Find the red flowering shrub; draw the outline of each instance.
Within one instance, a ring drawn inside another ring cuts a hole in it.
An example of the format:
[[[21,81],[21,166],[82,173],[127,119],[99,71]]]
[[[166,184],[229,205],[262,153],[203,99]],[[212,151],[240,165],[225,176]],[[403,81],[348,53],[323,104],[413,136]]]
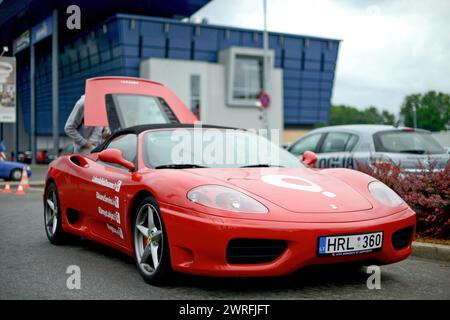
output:
[[[413,173],[403,172],[397,167],[391,163],[387,162],[374,161],[370,166],[359,164],[360,170],[372,176],[386,184],[400,195],[404,200],[417,214],[417,234],[423,236],[430,236],[439,238],[450,239],[450,164],[449,162],[444,170],[437,170],[437,161],[428,160],[428,165],[417,164],[418,173]]]

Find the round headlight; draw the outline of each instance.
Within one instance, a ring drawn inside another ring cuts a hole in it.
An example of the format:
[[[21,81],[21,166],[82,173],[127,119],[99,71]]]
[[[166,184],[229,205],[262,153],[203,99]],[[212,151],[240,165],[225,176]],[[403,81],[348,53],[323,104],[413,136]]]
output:
[[[370,183],[369,182],[368,189],[369,191],[376,200],[387,206],[394,207],[401,205],[403,203],[403,199],[396,193],[390,188],[383,183],[379,181],[374,181]]]
[[[190,201],[212,208],[227,211],[243,213],[267,213],[268,209],[262,204],[248,195],[228,187],[216,185],[203,185],[192,189],[187,193],[187,197]]]

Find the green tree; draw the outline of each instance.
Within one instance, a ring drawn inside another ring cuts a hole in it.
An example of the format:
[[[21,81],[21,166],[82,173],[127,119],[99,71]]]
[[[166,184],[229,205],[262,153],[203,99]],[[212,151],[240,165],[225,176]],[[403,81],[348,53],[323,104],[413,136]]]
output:
[[[400,110],[400,114],[404,119],[405,126],[412,127],[414,126],[414,109],[416,109],[416,115],[417,127],[433,131],[445,130],[449,124],[450,120],[450,95],[440,92],[430,91],[424,94],[414,94],[406,96]]]
[[[363,110],[360,110],[352,106],[344,105],[334,105],[331,109],[330,125],[357,124],[382,124],[393,125],[395,122],[395,115],[388,112],[389,111],[384,110],[381,112],[375,106],[371,106]]]
[[[394,114],[392,114],[385,110],[383,110],[381,114],[383,123],[386,124],[392,125],[396,124],[396,118]]]

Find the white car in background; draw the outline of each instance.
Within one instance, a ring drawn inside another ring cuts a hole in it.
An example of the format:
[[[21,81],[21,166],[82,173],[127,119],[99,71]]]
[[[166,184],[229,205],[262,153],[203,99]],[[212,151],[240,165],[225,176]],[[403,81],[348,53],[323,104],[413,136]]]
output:
[[[429,131],[420,129],[406,128],[401,128],[385,125],[342,125],[325,127],[313,130],[304,135],[287,147],[288,151],[299,157],[307,150],[317,153],[318,159],[315,165],[318,168],[344,168],[359,169],[364,165],[370,165],[375,161],[381,161],[388,162],[398,167],[403,171],[408,172],[422,171],[420,164],[426,169],[430,162],[436,162],[435,170],[441,170],[450,164],[448,151],[439,144]]]

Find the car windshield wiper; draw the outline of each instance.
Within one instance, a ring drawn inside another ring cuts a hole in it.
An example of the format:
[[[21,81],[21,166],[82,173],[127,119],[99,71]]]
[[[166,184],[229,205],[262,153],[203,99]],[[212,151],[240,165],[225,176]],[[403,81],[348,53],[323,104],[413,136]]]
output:
[[[193,164],[167,164],[163,165],[160,165],[153,168],[156,169],[178,169],[195,168],[207,168],[207,167],[199,165]]]
[[[403,153],[410,153],[419,154],[423,154],[427,151],[419,149],[418,149],[413,149],[409,150],[401,150],[398,152]]]
[[[239,167],[242,168],[250,168],[267,167],[284,167],[280,165],[268,164],[253,164],[251,165],[247,165]]]

